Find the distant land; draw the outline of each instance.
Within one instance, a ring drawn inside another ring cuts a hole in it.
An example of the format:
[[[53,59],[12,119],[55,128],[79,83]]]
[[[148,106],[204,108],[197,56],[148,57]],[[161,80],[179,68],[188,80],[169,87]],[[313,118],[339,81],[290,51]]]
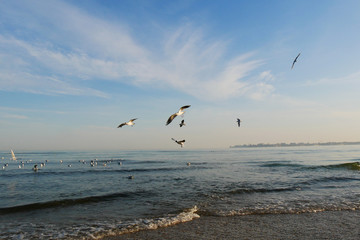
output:
[[[235,145],[229,147],[232,148],[238,148],[265,147],[282,147],[301,146],[323,146],[342,145],[360,145],[360,142],[328,142],[320,143],[322,142],[314,143],[304,143],[300,142],[302,143],[278,143],[272,144],[266,143],[268,144],[262,143],[257,144],[253,144]]]

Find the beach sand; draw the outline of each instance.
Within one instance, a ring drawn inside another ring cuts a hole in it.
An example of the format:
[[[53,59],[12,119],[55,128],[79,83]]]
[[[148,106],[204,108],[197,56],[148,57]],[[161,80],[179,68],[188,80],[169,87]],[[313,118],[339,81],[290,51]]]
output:
[[[138,240],[145,239],[164,239],[179,240],[202,239],[206,240],[217,239],[293,239],[347,239],[351,240],[360,239],[360,211],[330,211],[328,212],[294,214],[279,214],[257,215],[223,217],[203,216],[192,221],[154,230],[147,230],[118,236],[102,238],[105,240],[115,240],[134,239]]]

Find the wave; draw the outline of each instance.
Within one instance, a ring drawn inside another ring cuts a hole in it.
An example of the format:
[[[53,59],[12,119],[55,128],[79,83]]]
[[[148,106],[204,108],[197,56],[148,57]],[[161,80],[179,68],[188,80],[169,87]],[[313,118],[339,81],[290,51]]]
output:
[[[301,208],[294,207],[276,206],[263,207],[253,208],[245,208],[236,210],[220,211],[202,211],[198,213],[202,216],[218,216],[222,217],[233,216],[258,215],[277,214],[292,214],[313,213],[329,211],[356,211],[360,210],[360,204],[352,204],[354,205],[334,206],[329,205],[327,206],[305,206]]]
[[[271,163],[266,163],[260,166],[265,167],[302,167],[305,165],[291,163],[285,162],[269,162]]]
[[[338,169],[345,170],[343,169],[354,170],[360,170],[360,162],[356,161],[357,162],[352,162],[337,164],[324,165],[314,166],[305,165],[293,163],[285,162],[275,162],[265,163],[260,166],[263,167],[275,167],[273,168],[280,167],[301,168],[306,169],[334,169],[334,170]]]
[[[95,233],[96,239],[100,239],[106,236],[112,236],[124,234],[128,233],[132,233],[144,230],[152,230],[160,228],[167,227],[181,223],[191,221],[201,216],[196,213],[198,210],[197,206],[192,207],[194,208],[187,209],[183,211],[176,215],[171,215],[164,217],[152,219],[144,219],[136,220],[134,223],[123,226],[120,225],[118,229],[112,231],[104,234],[104,233],[97,235]]]
[[[319,168],[336,169],[343,169],[354,170],[358,170],[359,172],[360,168],[360,162],[348,162],[350,163],[337,164],[331,165],[327,165],[319,166]]]
[[[151,194],[147,191],[140,191],[136,192],[127,192],[108,194],[107,195],[93,196],[86,197],[73,199],[66,199],[44,202],[34,203],[4,208],[0,208],[0,214],[8,214],[20,212],[24,212],[45,209],[50,208],[67,207],[84,204],[101,202],[114,200],[120,198],[127,198],[135,196],[145,196]],[[153,194],[155,193],[150,193]]]
[[[81,174],[88,173],[86,174],[113,173],[125,173],[148,172],[165,172],[176,171],[191,170],[206,169],[210,167],[202,166],[198,164],[192,164],[195,166],[190,168],[186,166],[182,167],[177,167],[143,168],[128,168],[116,169],[104,167],[102,168],[98,167],[90,168],[71,168],[63,170],[45,169],[39,169],[39,171],[35,173],[30,167],[27,172],[21,171],[20,173],[17,168],[9,170],[5,172],[1,172],[3,177],[18,177],[13,173],[18,173],[22,175],[35,175],[33,174],[42,175],[61,175],[70,176],[74,174]]]
[[[243,188],[232,190],[227,192],[227,194],[242,194],[261,193],[265,193],[278,192],[293,191],[297,191],[302,189],[302,188],[298,186],[294,186],[294,187],[273,188],[268,188],[270,189],[264,188]]]
[[[189,209],[185,209],[178,213],[165,216],[158,218],[139,219],[126,221],[125,222],[119,221],[112,222],[104,221],[87,223],[73,224],[66,226],[50,225],[44,222],[36,223],[31,223],[31,227],[29,231],[24,231],[22,230],[29,226],[29,223],[11,224],[5,223],[11,231],[4,232],[0,232],[0,239],[102,239],[106,237],[116,236],[128,233],[132,233],[144,230],[150,230],[160,228],[167,227],[181,223],[191,221],[200,217],[196,212],[198,211],[197,205]]]
[[[356,181],[360,181],[360,179],[359,178],[349,177],[329,176],[331,177],[324,177],[316,178],[306,181],[301,182],[298,184],[303,185],[311,185],[317,183],[335,182],[343,182]]]

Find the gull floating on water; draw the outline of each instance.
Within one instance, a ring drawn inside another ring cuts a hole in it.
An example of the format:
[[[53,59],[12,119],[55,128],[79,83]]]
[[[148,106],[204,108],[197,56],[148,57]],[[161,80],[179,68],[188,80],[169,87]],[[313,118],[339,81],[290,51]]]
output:
[[[297,60],[301,53],[300,52],[294,60],[291,68],[291,70],[294,66],[295,62],[297,62]]]
[[[238,118],[237,119],[238,127],[240,127],[241,120]]]
[[[116,128],[120,128],[126,125],[131,126],[135,125],[134,121],[138,118],[135,118],[128,121],[129,122],[122,123]]]
[[[35,165],[34,164],[33,171],[37,172],[38,171],[38,167],[39,166]]]
[[[181,146],[182,148],[184,144],[185,142],[185,140],[178,141],[173,138],[171,138],[171,139]]]
[[[185,123],[183,119],[180,124],[179,123],[180,127],[185,126],[187,125]]]
[[[192,105],[187,105],[182,107],[181,107],[178,112],[171,115],[167,121],[166,125],[170,124],[176,116],[180,116],[184,114],[186,112],[184,111],[183,110],[190,107]]]

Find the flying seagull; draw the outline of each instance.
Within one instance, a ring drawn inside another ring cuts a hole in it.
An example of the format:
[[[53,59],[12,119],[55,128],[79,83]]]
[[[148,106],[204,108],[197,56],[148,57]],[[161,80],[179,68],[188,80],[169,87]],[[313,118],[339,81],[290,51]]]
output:
[[[190,107],[192,105],[187,105],[182,107],[181,107],[178,112],[171,115],[167,121],[166,125],[170,124],[176,116],[180,116],[184,114],[186,112],[184,111],[183,110]]]
[[[120,128],[126,125],[132,126],[136,124],[134,122],[137,118],[134,119],[132,119],[127,122],[123,123],[122,123],[116,128]]]
[[[180,124],[179,123],[180,127],[181,127],[186,125],[183,119]]]
[[[171,139],[181,146],[182,148],[184,144],[185,142],[185,140],[178,141],[173,138],[171,138]]]
[[[300,52],[294,60],[291,68],[291,70],[294,66],[295,62],[297,62],[297,60],[301,53]]]
[[[238,118],[237,119],[238,127],[240,127],[241,120]]]

